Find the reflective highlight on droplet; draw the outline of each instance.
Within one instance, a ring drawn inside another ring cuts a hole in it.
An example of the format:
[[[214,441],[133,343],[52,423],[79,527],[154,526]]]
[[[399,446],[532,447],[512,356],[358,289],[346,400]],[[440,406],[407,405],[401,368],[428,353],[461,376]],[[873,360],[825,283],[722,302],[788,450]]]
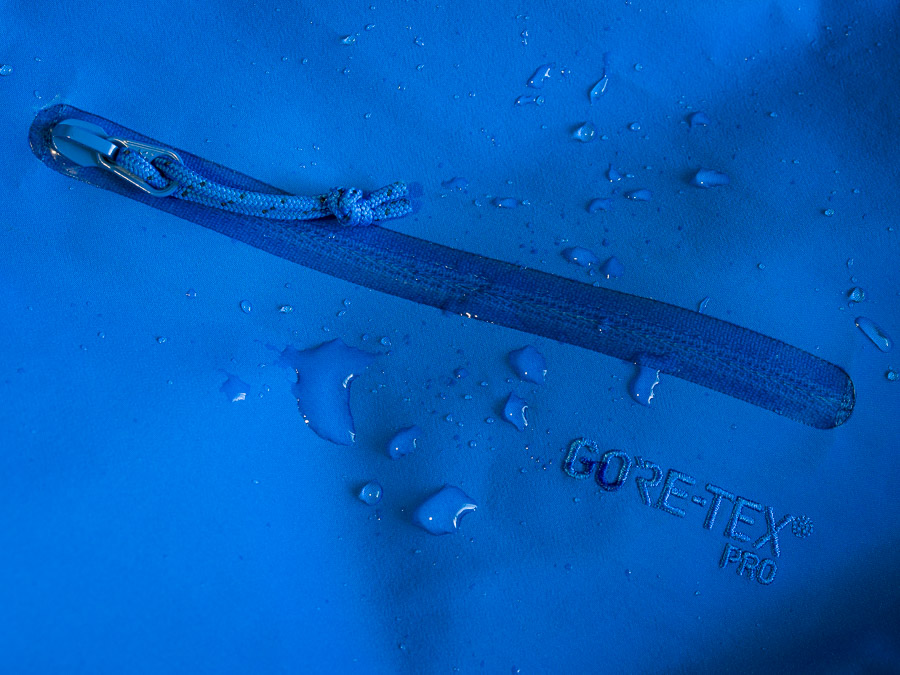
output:
[[[862,332],[883,352],[887,352],[891,350],[892,345],[892,341],[888,335],[876,324],[871,320],[865,317],[858,317],[855,322]]]
[[[219,391],[223,393],[231,402],[246,401],[250,387],[248,384],[235,375],[226,372],[227,379],[220,387]]]
[[[520,349],[510,352],[508,356],[509,362],[513,370],[521,380],[537,384],[543,384],[545,380],[545,376],[547,371],[546,362],[542,354],[534,346],[528,345]]]
[[[592,141],[596,134],[596,128],[592,123],[586,122],[578,127],[573,133],[573,138],[581,142],[586,143]]]
[[[549,63],[541,65],[537,68],[527,82],[527,86],[532,88],[539,89],[543,88],[545,82],[550,76],[552,71],[555,67],[555,63]]]
[[[595,104],[606,91],[610,79],[606,76],[603,76],[591,89],[589,94],[590,104]]]
[[[439,491],[424,501],[414,512],[412,517],[414,523],[434,535],[450,534],[456,531],[463,516],[478,509],[474,500],[457,487],[446,484]]]

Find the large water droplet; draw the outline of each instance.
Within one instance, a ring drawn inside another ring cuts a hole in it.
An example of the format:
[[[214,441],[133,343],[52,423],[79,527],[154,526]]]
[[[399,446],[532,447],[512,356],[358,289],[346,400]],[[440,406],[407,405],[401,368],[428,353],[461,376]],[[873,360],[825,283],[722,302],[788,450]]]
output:
[[[383,490],[381,484],[377,481],[373,480],[365,484],[361,489],[358,495],[359,499],[368,505],[374,505],[379,503],[383,496]]]
[[[882,352],[887,352],[891,350],[892,342],[889,336],[877,325],[871,320],[865,317],[857,317],[856,324],[862,331]]]
[[[417,440],[422,434],[421,428],[415,425],[399,430],[388,443],[388,455],[393,459],[397,459],[413,452],[417,446]]]
[[[573,138],[581,142],[586,143],[591,141],[595,138],[596,132],[595,126],[591,122],[586,122],[578,127],[573,133]]]
[[[533,88],[538,89],[543,88],[545,82],[551,75],[552,70],[555,68],[555,63],[548,63],[542,65],[537,68],[527,82],[527,86]]]
[[[589,95],[590,103],[592,104],[596,103],[599,99],[606,91],[609,81],[607,76],[603,76],[594,86],[590,91]]]
[[[503,412],[504,418],[516,427],[520,431],[524,430],[528,423],[526,413],[528,407],[527,402],[511,392],[504,406]]]
[[[726,174],[712,170],[704,169],[699,169],[691,180],[692,185],[703,188],[710,188],[730,184],[730,178]]]
[[[445,485],[439,491],[424,501],[413,513],[413,522],[430,533],[436,535],[449,534],[456,531],[463,516],[477,509],[477,504],[459,488],[451,485]]]
[[[297,400],[298,408],[305,421],[317,435],[336,444],[349,445],[353,443],[355,432],[349,404],[350,388],[353,378],[364,370],[374,359],[376,355],[349,347],[339,339],[302,351],[289,346],[282,351],[278,364],[292,368],[297,373],[297,381],[292,390]]]
[[[590,250],[580,247],[570,247],[562,251],[562,256],[568,261],[583,267],[587,267],[599,263],[599,258]]]
[[[641,366],[637,366],[636,371],[629,384],[628,390],[631,397],[637,402],[648,407],[655,394],[654,389],[659,383],[659,371],[649,367]]]
[[[519,378],[525,381],[537,384],[543,384],[547,370],[545,360],[542,354],[533,346],[528,345],[520,349],[510,352],[508,356],[510,365]]]

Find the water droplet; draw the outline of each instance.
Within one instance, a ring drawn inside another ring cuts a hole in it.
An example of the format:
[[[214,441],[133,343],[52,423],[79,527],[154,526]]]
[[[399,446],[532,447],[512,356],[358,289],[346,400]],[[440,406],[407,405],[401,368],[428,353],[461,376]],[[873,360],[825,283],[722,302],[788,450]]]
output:
[[[0,76],[7,76],[11,75],[13,71],[13,66],[5,64],[0,66]]]
[[[389,456],[393,459],[397,459],[413,452],[417,447],[417,440],[422,434],[421,428],[416,425],[404,428],[394,434],[393,438],[388,442],[387,451]]]
[[[621,181],[623,177],[621,173],[616,170],[611,164],[607,171],[607,179],[611,182],[616,182]]]
[[[710,299],[709,297],[705,297],[699,304],[698,309],[698,313],[704,313]]]
[[[197,292],[193,288],[189,288],[184,295],[188,298],[196,298],[197,296]]]
[[[636,201],[642,201],[649,202],[652,197],[652,192],[647,189],[641,189],[633,191],[626,192],[624,196],[629,199]]]
[[[730,184],[730,178],[725,174],[713,170],[701,169],[696,172],[690,183],[696,187],[709,188]]]
[[[289,57],[285,56],[283,56],[281,60],[284,62],[287,62],[289,59]]]
[[[374,23],[370,23],[366,25],[365,24],[364,30],[369,31],[375,28],[376,27]]]
[[[469,373],[465,368],[460,367],[454,370],[454,376],[458,379],[462,379],[467,377]]]
[[[279,312],[284,313],[290,313],[293,311],[293,307],[290,305],[283,305],[279,307]]]
[[[166,343],[167,341],[167,337],[163,336],[160,336],[156,338],[157,343],[162,344]]]
[[[383,496],[383,490],[381,485],[378,481],[372,480],[364,485],[361,489],[358,495],[359,499],[366,504],[371,506],[379,503]]]
[[[301,60],[301,64],[304,65],[308,64],[309,60],[308,58],[304,58]]]
[[[520,349],[510,352],[508,356],[509,362],[513,370],[521,380],[537,384],[543,384],[547,370],[545,360],[542,354],[533,346],[528,345]]]
[[[643,70],[644,66],[642,64],[638,63],[634,64],[634,70],[639,72]]]
[[[594,86],[589,93],[589,99],[591,104],[595,104],[606,91],[609,81],[607,76],[603,76]]]
[[[848,297],[850,301],[858,303],[862,302],[865,298],[865,294],[864,290],[858,287],[855,287],[848,292]]]
[[[643,366],[637,366],[637,370],[629,383],[628,390],[631,397],[637,402],[648,407],[655,394],[654,389],[659,383],[659,371],[655,369]]]
[[[890,368],[885,374],[886,379],[890,381],[896,381],[900,380],[900,373]]]
[[[759,263],[757,266],[759,270],[764,270],[766,267],[767,266],[763,263]]]
[[[628,128],[632,131],[639,131],[641,128],[640,123],[636,122],[630,124]]]
[[[583,267],[587,267],[599,263],[599,259],[594,253],[587,249],[580,247],[570,247],[562,251],[562,256],[568,261]]]
[[[357,38],[355,34],[345,35],[341,40],[341,43],[345,45],[351,45],[355,43]]]
[[[414,40],[414,44],[418,46],[422,47],[424,46],[424,42],[422,38],[417,36]]]
[[[596,132],[595,126],[591,122],[586,122],[578,127],[573,133],[573,138],[581,142],[586,143],[591,141],[595,138]]]
[[[520,106],[530,104],[534,104],[539,106],[544,104],[545,100],[542,95],[523,95],[518,97],[515,101],[515,105]]]
[[[493,424],[495,421],[496,420],[492,417],[488,417],[485,419],[485,423],[489,424]]]
[[[437,492],[423,502],[413,513],[413,522],[430,533],[436,535],[449,534],[456,531],[463,516],[477,509],[477,504],[467,495],[460,488],[446,484]]]
[[[691,113],[688,117],[688,122],[690,127],[692,128],[700,126],[707,126],[711,124],[710,118],[702,111]]]
[[[892,342],[890,338],[881,328],[868,318],[864,317],[858,317],[855,322],[862,332],[883,352],[887,352],[891,350]]]
[[[105,333],[101,331],[102,332],[98,332],[97,337],[103,339],[105,338]]]
[[[555,67],[555,63],[542,64],[537,68],[527,82],[526,86],[537,89],[543,88],[545,82],[550,76],[552,71]]]
[[[518,204],[514,198],[495,198],[491,201],[493,205],[499,208],[516,208]]]
[[[470,440],[468,444],[469,447],[472,448],[476,448],[477,446],[477,442],[474,440]]]
[[[621,277],[625,271],[624,265],[615,257],[611,257],[600,267],[600,273],[608,279]]]
[[[465,178],[461,177],[454,177],[446,181],[442,181],[441,186],[445,189],[449,189],[463,191],[468,187],[468,182]]]
[[[830,208],[823,211],[823,215],[830,217],[834,215],[835,214],[835,210]]]
[[[219,391],[225,394],[226,398],[231,402],[245,401],[250,390],[250,386],[235,375],[226,372],[227,379],[220,387]]]
[[[242,300],[240,303],[240,307],[243,312],[248,314],[252,312],[252,305],[250,301],[246,300]]]
[[[587,211],[590,213],[595,213],[599,211],[609,211],[612,207],[612,199],[608,198],[597,198],[590,201],[587,207]]]
[[[292,388],[299,410],[305,421],[315,433],[324,439],[340,445],[351,445],[356,437],[349,403],[350,387],[355,376],[363,371],[374,359],[376,355],[348,346],[338,339],[301,351],[288,345],[282,352],[278,364],[293,369],[297,375],[297,381]]]
[[[510,393],[504,406],[503,412],[504,418],[512,424],[520,431],[524,430],[528,423],[526,413],[528,407],[527,402],[519,397],[515,393]]]

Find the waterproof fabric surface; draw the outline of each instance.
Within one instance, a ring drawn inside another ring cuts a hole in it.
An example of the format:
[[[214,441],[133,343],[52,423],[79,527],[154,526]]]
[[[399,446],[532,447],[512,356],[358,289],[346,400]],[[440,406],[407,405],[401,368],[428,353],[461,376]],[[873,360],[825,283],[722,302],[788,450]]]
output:
[[[895,668],[900,664],[896,485],[900,383],[885,376],[900,369],[895,352],[882,352],[854,323],[865,316],[892,337],[900,334],[896,173],[898,15],[892,3],[772,3],[725,7],[693,4],[405,4],[249,5],[114,4],[52,9],[10,5],[0,28],[3,162],[0,240],[2,429],[1,660],[9,672],[770,672],[775,668],[837,672]],[[628,396],[634,367],[617,360],[391,297],[290,263],[160,211],[50,172],[30,153],[27,130],[37,112],[57,102],[87,110],[294,194],[321,194],[337,184],[374,189],[398,179],[419,181],[426,189],[420,213],[385,225],[402,234],[636,295],[707,313],[799,347],[847,370],[857,387],[857,410],[838,430],[819,431],[664,375],[648,407]],[[298,412],[294,371],[282,366],[287,348],[306,350],[333,338],[377,355],[349,390],[357,442],[344,448],[316,436]],[[433,536],[414,524],[414,509],[447,482],[479,504],[451,535]],[[540,386],[518,377],[507,355],[528,343],[544,354],[548,373]],[[393,461],[387,441],[410,424],[422,429],[414,452]],[[503,418],[510,393],[527,402],[528,425],[521,431]],[[698,170],[715,171],[731,180],[708,190],[690,184]],[[356,494],[372,478],[384,486],[382,502],[369,507]],[[595,253],[598,265],[580,268],[561,254],[577,246]],[[620,276],[601,274],[600,264],[613,256],[625,267]]]

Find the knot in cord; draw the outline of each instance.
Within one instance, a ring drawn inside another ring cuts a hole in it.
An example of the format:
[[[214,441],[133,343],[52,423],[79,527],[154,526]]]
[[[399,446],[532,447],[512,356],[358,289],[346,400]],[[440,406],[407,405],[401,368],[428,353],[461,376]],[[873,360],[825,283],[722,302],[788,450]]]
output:
[[[366,226],[371,224],[374,219],[372,208],[367,200],[363,198],[363,192],[357,188],[345,188],[339,187],[331,189],[327,194],[325,202],[327,208],[342,225],[351,226]]]

